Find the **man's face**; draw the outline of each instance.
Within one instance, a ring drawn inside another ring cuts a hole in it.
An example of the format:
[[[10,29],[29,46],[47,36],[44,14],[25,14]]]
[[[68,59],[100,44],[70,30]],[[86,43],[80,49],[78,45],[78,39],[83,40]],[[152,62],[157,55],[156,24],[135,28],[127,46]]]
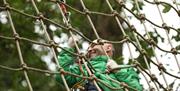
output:
[[[107,43],[105,43],[104,45],[92,45],[89,47],[89,49],[88,49],[88,58],[93,58],[93,57],[100,56],[100,55],[106,55],[106,53],[110,56],[112,56],[112,45]],[[105,53],[104,50],[107,52]],[[104,49],[104,50],[103,49]]]

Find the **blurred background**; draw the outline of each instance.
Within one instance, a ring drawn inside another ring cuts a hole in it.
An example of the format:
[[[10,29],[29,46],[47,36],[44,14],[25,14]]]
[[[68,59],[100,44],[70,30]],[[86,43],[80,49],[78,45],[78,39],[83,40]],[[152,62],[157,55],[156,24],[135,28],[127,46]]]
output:
[[[48,47],[31,43],[26,41],[20,41],[20,45],[22,53],[23,58],[25,62],[28,66],[36,68],[49,70],[54,71],[56,70],[56,65],[54,61],[53,54]],[[42,31],[43,29],[38,19],[34,19],[23,15],[12,10],[10,10],[11,16],[16,30],[20,37],[22,37],[37,41],[41,43],[48,43],[48,41],[45,37],[45,33]],[[89,14],[97,31],[101,38],[112,41],[121,41],[124,37],[116,22],[116,20],[112,17],[104,16],[96,14]],[[174,74],[179,75],[179,70],[175,61],[172,54],[160,51],[157,47],[154,53],[151,47],[143,39],[139,38],[140,43],[142,47],[147,53],[150,58],[151,59],[147,59],[151,69],[154,73],[161,81],[162,79],[161,75],[157,67],[150,62],[155,60],[155,52],[160,61],[164,64],[168,71],[172,72]],[[23,73],[22,71],[12,71],[0,69],[0,91],[27,91],[28,87]],[[64,86],[60,85],[55,81],[54,76],[46,73],[40,73],[32,71],[28,71],[28,75],[34,91],[56,91],[63,90]],[[20,67],[20,62],[15,41],[2,38],[0,38],[0,65],[16,68]],[[67,8],[68,12],[70,12],[70,22],[74,28],[78,30],[82,34],[91,40],[97,39],[92,29],[86,16],[82,14],[78,13],[71,9]],[[49,0],[35,0],[37,6],[40,12],[47,18],[59,24],[64,25],[64,23],[59,9],[57,5]],[[67,46],[67,41],[70,36],[68,31],[61,28],[49,22],[44,21],[47,31],[50,36],[59,46],[63,47]],[[169,45],[168,39],[164,30],[153,25],[149,23],[144,23],[146,24],[151,38],[163,49],[171,50],[170,43]],[[145,14],[147,18],[158,25],[162,26],[162,22],[158,12],[157,7],[153,4],[148,3],[143,0],[138,0],[140,11]],[[168,26],[170,26],[180,31],[179,27],[180,23],[179,17],[175,11],[171,7],[166,4],[159,5],[160,9]],[[115,54],[113,58],[115,60],[120,64],[131,64],[132,60],[129,53],[127,45],[124,43],[122,44],[114,44],[115,50]],[[28,14],[37,16],[34,8],[30,0],[7,0],[8,4],[12,7],[20,11]],[[83,0],[86,6],[90,11],[101,12],[110,14],[111,12],[105,0]],[[8,18],[6,11],[1,8],[0,15],[0,36],[13,37],[13,33]],[[142,23],[136,17],[126,10],[126,13],[129,20],[135,27],[140,34],[146,38],[147,38],[147,34],[144,29]],[[180,36],[178,32],[172,30],[168,32],[171,41],[174,47],[179,51],[180,47]],[[147,69],[143,57],[132,44],[130,44],[133,54],[134,59],[138,60],[145,69]],[[130,9],[135,15],[138,15],[138,9],[135,3],[136,0],[123,0],[125,3],[126,7]],[[83,8],[79,0],[67,0],[65,3],[76,9],[83,12]],[[122,8],[117,1],[120,0],[110,0],[112,7],[119,13],[121,17],[125,18],[125,16],[122,12]],[[180,80],[167,76],[168,80],[169,85],[174,89],[180,90],[179,85]],[[123,20],[119,19],[122,25],[124,30],[131,40],[135,41],[134,35],[130,29],[127,25]],[[86,52],[89,42],[82,38],[81,38],[79,47],[80,47],[82,52]],[[170,4],[178,9],[179,4],[180,1],[176,0],[176,3],[173,3],[174,0],[161,0]],[[142,75],[143,74],[139,74],[141,78],[141,83],[146,90],[148,87]],[[55,50],[57,55],[62,49],[58,48]],[[0,3],[0,7],[4,7],[3,1],[1,0]],[[177,55],[178,60],[180,60],[180,54]],[[148,1],[154,2],[153,0]]]

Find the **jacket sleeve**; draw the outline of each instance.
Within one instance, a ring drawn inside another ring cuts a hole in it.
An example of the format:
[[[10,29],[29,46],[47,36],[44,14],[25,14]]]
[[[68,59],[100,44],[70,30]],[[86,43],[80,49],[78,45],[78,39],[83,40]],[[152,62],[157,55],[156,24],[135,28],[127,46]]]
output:
[[[66,51],[63,50],[59,53],[58,58],[59,64],[64,70],[69,72],[72,73],[80,75],[80,71],[78,66],[75,64],[74,65],[75,58],[72,54]],[[80,81],[80,78],[75,77],[71,75],[67,74],[68,75],[64,75],[68,85],[70,86],[68,87],[72,87],[76,82]],[[62,79],[60,75],[60,74],[56,74],[55,77],[57,82],[61,83],[62,85],[63,83]],[[71,52],[73,52],[75,51],[71,48],[64,48],[67,50]]]
[[[96,57],[91,59],[90,62],[93,67],[96,71],[95,73],[94,73],[97,78],[101,80],[101,82],[97,82],[101,89],[102,87],[103,91],[112,91],[112,90],[112,89],[108,87],[117,88],[122,88],[119,86],[120,85],[108,79],[110,78],[117,79],[113,76],[115,75],[113,73],[110,77],[109,74],[105,74],[104,72],[105,72],[107,67],[106,67],[108,59],[108,57],[106,56],[96,56]],[[123,91],[123,89],[119,89],[117,90],[113,90],[114,91]]]
[[[121,69],[115,73],[115,77],[116,77],[118,81],[123,82],[124,82],[129,86],[136,89],[138,91],[142,91],[142,86],[139,82],[139,78],[137,73],[136,72],[133,68],[129,68],[125,69]],[[128,89],[131,91],[132,91],[134,90]]]
[[[95,70],[99,72],[105,72],[107,60],[108,60],[108,57],[104,56],[96,56],[96,57],[91,59],[90,62],[90,63]]]

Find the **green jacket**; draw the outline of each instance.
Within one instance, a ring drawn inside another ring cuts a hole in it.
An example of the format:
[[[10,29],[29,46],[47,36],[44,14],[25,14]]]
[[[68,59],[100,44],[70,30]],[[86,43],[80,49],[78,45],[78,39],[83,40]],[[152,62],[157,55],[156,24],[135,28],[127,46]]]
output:
[[[111,87],[116,88],[123,88],[119,84],[114,82],[109,79],[109,77],[120,82],[124,82],[129,86],[134,88],[138,90],[138,91],[142,91],[142,87],[139,82],[139,78],[137,73],[135,72],[133,68],[129,68],[121,69],[118,71],[114,73],[107,74],[103,73],[106,71],[106,66],[108,58],[105,56],[98,56],[96,57],[91,59],[90,62],[90,63],[96,71],[95,73],[94,73],[97,78],[101,79],[101,81],[107,84]],[[78,65],[74,63],[75,57],[69,53],[65,51],[61,51],[58,57],[59,63],[59,64],[64,70],[78,75],[82,75],[81,71],[80,70]],[[69,75],[65,75],[65,78],[69,86],[70,87],[71,87],[78,82],[82,80],[81,78],[76,77]],[[112,89],[99,82],[98,81],[98,85],[102,88],[103,88],[103,91],[112,91]],[[59,74],[56,74],[56,79],[58,82],[63,84],[63,82]],[[88,73],[85,68],[82,64],[83,70],[86,76],[88,76]],[[68,48],[66,49],[70,51],[73,52],[75,51],[71,48]],[[122,89],[117,89],[119,90],[114,90],[117,91],[125,91]],[[128,91],[134,91],[132,90],[128,89],[130,90]]]

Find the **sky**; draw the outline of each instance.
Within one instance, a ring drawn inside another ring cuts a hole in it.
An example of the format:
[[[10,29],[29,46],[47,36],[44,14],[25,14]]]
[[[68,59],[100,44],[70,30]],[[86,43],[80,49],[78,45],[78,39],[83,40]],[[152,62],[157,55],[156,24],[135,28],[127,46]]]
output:
[[[174,55],[160,51],[159,49],[155,48],[155,52],[158,59],[167,69],[167,71],[175,75],[179,76],[180,74],[178,73],[179,71],[177,64],[175,60]],[[154,5],[146,3],[144,3],[145,5],[141,11],[141,13],[144,13],[147,19],[149,19],[155,23],[159,25],[162,25],[162,21],[159,14],[157,7]],[[176,28],[176,29],[180,27],[180,18],[172,8],[168,13],[162,13],[165,23],[169,26]],[[168,41],[167,40],[167,36],[165,30],[157,28],[157,33],[166,40],[163,42],[160,41],[160,39],[157,40],[159,40],[158,45],[159,46],[163,49],[167,50],[171,50],[171,47]],[[145,33],[143,25],[134,17],[128,12],[126,12],[127,15],[133,19],[130,19],[131,24],[133,24],[136,28],[138,32],[142,35],[146,34]],[[150,69],[153,74],[155,74],[159,81],[165,86],[164,81],[161,74],[159,76],[160,72],[156,66],[151,63],[150,65],[151,69]],[[168,84],[172,83],[175,80],[174,88],[173,87],[174,91],[179,84],[180,86],[180,80],[176,80],[173,77],[166,75],[165,76]],[[123,55],[127,55],[123,57],[125,57],[124,63],[128,63],[128,61],[130,57],[129,53],[127,51],[128,49],[127,44],[124,44],[123,47]],[[147,22],[145,22],[145,24],[147,28],[148,31],[150,31],[154,32],[154,26]],[[135,51],[135,47],[131,44],[130,43],[131,49],[133,52],[133,56],[135,59],[140,54]],[[144,78],[141,73],[140,76],[141,79],[140,81],[144,86],[144,88],[148,89],[148,85],[146,83],[145,79],[142,78]],[[171,39],[171,44],[172,42],[173,47],[175,47],[178,45],[180,45],[180,41],[176,41],[173,39]],[[172,36],[176,36],[177,34],[176,32],[172,30],[169,34],[169,37],[172,38]],[[165,1],[172,4],[172,0],[163,0],[161,1]],[[161,6],[160,7],[161,13],[164,8],[165,7]],[[177,55],[178,61],[180,60],[180,56],[179,54]],[[153,57],[152,60],[157,63],[155,59],[155,57]],[[133,7],[130,5],[129,3],[129,7]],[[177,90],[180,91],[180,88]]]

